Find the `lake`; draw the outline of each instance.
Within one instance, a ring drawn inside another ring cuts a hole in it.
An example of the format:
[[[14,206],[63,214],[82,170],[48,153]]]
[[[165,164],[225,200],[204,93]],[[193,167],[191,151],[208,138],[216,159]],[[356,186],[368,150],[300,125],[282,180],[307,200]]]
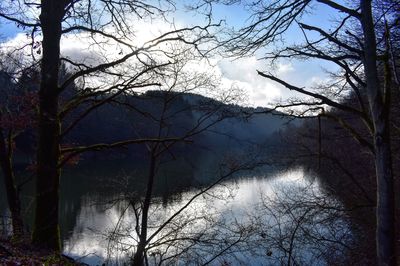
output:
[[[149,265],[327,265],[333,260],[343,257],[347,249],[343,247],[352,243],[351,229],[345,214],[341,210],[341,203],[325,193],[321,187],[316,176],[299,167],[291,169],[279,170],[263,167],[250,171],[238,172],[208,189],[211,178],[205,183],[204,175],[218,175],[216,169],[202,166],[202,171],[186,168],[185,164],[174,162],[172,167],[169,163],[159,169],[149,214],[148,235],[151,239],[148,244],[147,261]],[[61,184],[60,222],[64,254],[91,265],[123,265],[133,255],[138,238],[137,231],[137,223],[141,214],[141,201],[146,171],[144,166],[122,167],[117,163],[89,165],[64,171]],[[28,188],[24,194],[24,205],[28,213],[32,211],[32,189]],[[203,180],[195,184],[189,180]]]

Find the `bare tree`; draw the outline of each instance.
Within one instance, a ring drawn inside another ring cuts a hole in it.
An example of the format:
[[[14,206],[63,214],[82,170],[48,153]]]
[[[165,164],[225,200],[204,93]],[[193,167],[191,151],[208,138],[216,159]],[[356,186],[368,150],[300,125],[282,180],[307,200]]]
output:
[[[2,54],[1,70],[2,88],[0,88],[2,96],[0,104],[0,163],[3,174],[8,204],[11,213],[12,231],[12,236],[15,241],[21,241],[24,234],[24,226],[21,208],[21,202],[19,193],[22,185],[18,184],[16,180],[13,160],[16,147],[15,139],[21,134],[33,128],[36,115],[35,107],[37,103],[37,98],[35,94],[30,91],[24,86],[23,82],[14,80],[15,74],[18,70],[17,64],[20,63],[18,59],[8,54]],[[22,79],[26,76],[30,75],[32,71],[28,69],[22,73]]]
[[[267,52],[262,58],[274,61],[282,59],[322,60],[336,66],[339,70],[328,83],[322,84],[318,90],[293,85],[273,74],[259,70],[258,74],[283,86],[292,91],[299,93],[303,98],[296,101],[277,105],[280,110],[301,106],[305,108],[296,113],[300,116],[322,116],[327,114],[326,109],[330,107],[355,115],[361,119],[373,138],[373,143],[362,137],[354,128],[339,117],[334,118],[351,133],[355,140],[368,149],[373,155],[375,165],[377,189],[376,200],[377,204],[376,213],[377,228],[376,235],[378,265],[396,265],[395,246],[396,239],[395,225],[394,177],[392,170],[392,162],[389,120],[390,115],[392,75],[397,72],[395,60],[389,58],[390,43],[396,43],[392,37],[397,35],[398,16],[396,12],[398,5],[398,1],[391,1],[388,6],[379,1],[361,0],[356,3],[343,4],[335,1],[317,0],[294,1],[260,1],[247,5],[252,13],[249,24],[232,36],[223,44],[233,56],[242,56],[251,54],[264,48],[279,43],[291,27],[296,27],[303,36],[304,43],[289,45],[271,52]],[[313,13],[312,8],[323,5],[329,8],[336,14],[337,23],[331,23],[331,29],[305,23],[303,18]],[[349,106],[342,101],[350,93],[356,95],[358,107]],[[231,3],[239,1],[227,1]]]
[[[154,129],[149,134],[157,139],[171,140],[167,142],[155,142],[146,144],[149,158],[149,163],[144,194],[141,198],[129,188],[123,200],[129,202],[128,207],[135,219],[134,224],[124,227],[122,223],[117,225],[115,230],[111,235],[111,240],[115,243],[128,236],[134,231],[137,236],[136,245],[130,248],[135,250],[132,260],[132,265],[144,265],[151,259],[161,265],[193,251],[192,246],[202,243],[204,251],[210,247],[217,247],[218,241],[213,232],[214,238],[209,233],[191,230],[192,225],[207,221],[207,230],[214,230],[212,219],[201,213],[186,216],[185,212],[192,207],[195,200],[207,194],[209,190],[238,171],[244,170],[258,166],[256,162],[249,163],[237,166],[223,174],[209,185],[195,193],[178,209],[168,212],[167,216],[155,220],[152,216],[154,206],[159,200],[154,195],[154,189],[158,170],[164,161],[170,159],[175,160],[174,149],[178,144],[193,142],[193,138],[205,132],[222,121],[239,115],[240,107],[236,111],[226,103],[233,104],[233,100],[237,101],[239,97],[232,89],[220,102],[213,99],[192,103],[187,106],[178,107],[182,97],[196,97],[188,93],[201,91],[203,92],[215,90],[219,85],[218,77],[205,73],[198,73],[187,67],[191,52],[181,54],[176,60],[176,63],[169,65],[169,75],[164,75],[160,81],[161,91],[149,97],[148,101],[152,101],[157,108],[151,111],[140,110],[149,118],[149,127]],[[179,123],[179,117],[195,110],[198,114],[193,123],[188,125]],[[236,245],[234,241],[221,246],[220,256]],[[237,242],[241,242],[247,233],[243,229],[242,235],[238,237]],[[125,107],[131,108],[133,106],[125,105]],[[196,258],[201,260],[201,254]],[[147,257],[150,252],[152,258]],[[148,136],[142,136],[145,140]],[[123,217],[127,212],[123,212]]]
[[[118,91],[122,83],[124,91],[140,87],[157,86],[151,79],[168,64],[168,50],[160,60],[153,55],[161,52],[160,45],[167,42],[182,42],[188,44],[196,45],[197,51],[201,53],[199,44],[211,37],[208,30],[213,25],[207,25],[203,27],[196,26],[189,28],[173,29],[156,37],[143,45],[135,43],[134,27],[130,21],[139,20],[145,18],[163,17],[167,12],[173,9],[173,1],[164,1],[154,4],[150,1],[114,1],[102,0],[96,1],[50,0],[28,2],[21,1],[3,1],[0,5],[0,17],[14,23],[20,28],[26,31],[31,38],[30,45],[33,59],[40,53],[41,76],[39,94],[39,118],[38,127],[39,135],[37,155],[36,206],[34,228],[32,238],[33,243],[57,252],[60,252],[60,243],[58,213],[60,168],[63,164],[62,159],[63,153],[82,152],[91,149],[100,149],[114,147],[114,144],[104,144],[97,146],[63,150],[59,147],[63,137],[78,121],[65,128],[61,124],[63,116],[67,110],[61,109],[59,105],[60,94],[68,89],[69,85],[78,80],[85,84],[89,77],[98,77],[106,74],[108,78],[108,86],[103,87],[103,92]],[[87,64],[83,61],[62,58],[60,51],[60,46],[64,38],[74,34],[85,34],[92,39],[91,48],[96,47],[100,50],[109,45],[106,49],[120,50],[120,54],[112,56],[102,54],[101,59],[91,64]],[[65,61],[76,69],[66,81],[60,83],[60,61]],[[95,85],[82,90],[83,97],[78,97],[70,106],[75,106],[88,98],[100,94]],[[114,71],[113,68],[134,59],[136,60],[129,72]],[[82,118],[102,103],[97,102],[90,108],[82,113]],[[146,140],[131,140],[117,144],[124,145],[142,142]],[[40,35],[42,40],[37,42]]]

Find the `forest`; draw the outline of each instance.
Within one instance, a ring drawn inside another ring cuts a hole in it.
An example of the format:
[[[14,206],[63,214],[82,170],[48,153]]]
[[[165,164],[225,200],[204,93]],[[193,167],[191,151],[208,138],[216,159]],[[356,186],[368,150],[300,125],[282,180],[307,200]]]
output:
[[[400,2],[396,0],[335,1],[331,0],[242,1],[238,0],[155,1],[117,0],[3,0],[0,4],[0,162],[1,169],[0,226],[0,265],[353,265],[398,265],[400,261],[400,199],[399,194],[400,150],[400,69]]]

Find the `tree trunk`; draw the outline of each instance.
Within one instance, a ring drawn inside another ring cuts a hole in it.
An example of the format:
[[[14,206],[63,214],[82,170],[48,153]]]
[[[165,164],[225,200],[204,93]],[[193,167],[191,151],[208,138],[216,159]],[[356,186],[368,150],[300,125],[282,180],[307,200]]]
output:
[[[2,128],[0,128],[0,163],[3,173],[7,199],[9,208],[11,213],[12,226],[13,230],[13,239],[17,241],[21,240],[23,233],[23,222],[21,214],[21,208],[19,195],[16,187],[14,174],[12,166],[12,159],[11,148],[10,146],[7,148]],[[9,143],[8,145],[13,145]]]
[[[377,222],[376,235],[376,244],[378,261],[378,265],[396,265],[395,248],[395,212],[394,189],[394,180],[392,170],[392,163],[390,141],[389,117],[390,97],[385,97],[385,93],[378,78],[376,48],[376,42],[373,19],[371,9],[371,0],[361,0],[361,12],[362,16],[361,20],[364,36],[364,69],[367,83],[367,94],[372,118],[374,126],[374,140],[377,193],[376,222]]]
[[[147,185],[146,193],[143,205],[142,217],[140,234],[139,241],[136,252],[133,259],[132,266],[143,266],[145,257],[145,250],[147,238],[148,216],[149,206],[150,208],[152,194],[155,175],[156,162],[156,158],[154,154],[154,148],[151,153],[148,182]]]
[[[43,34],[42,48],[43,54],[41,65],[41,81],[39,95],[40,103],[39,123],[38,127],[39,133],[37,160],[36,205],[34,227],[32,238],[33,245],[34,244],[54,252],[60,252],[59,211],[59,186],[60,170],[58,166],[60,155],[60,121],[58,113],[58,103],[59,93],[58,82],[60,59],[61,22],[64,15],[64,11],[65,1],[57,0],[42,0],[40,20]]]

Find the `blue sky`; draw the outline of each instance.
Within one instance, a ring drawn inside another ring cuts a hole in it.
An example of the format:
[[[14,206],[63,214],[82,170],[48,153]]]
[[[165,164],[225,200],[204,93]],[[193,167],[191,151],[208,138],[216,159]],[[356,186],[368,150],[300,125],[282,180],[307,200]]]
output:
[[[216,72],[220,73],[224,82],[228,86],[238,86],[248,93],[249,105],[256,106],[266,106],[270,103],[276,100],[296,96],[294,94],[274,83],[260,77],[256,74],[256,70],[269,71],[273,71],[272,67],[268,62],[257,59],[263,55],[262,49],[256,55],[242,59],[223,59],[216,63]],[[326,77],[321,68],[333,69],[330,65],[316,61],[303,62],[286,60],[279,63],[274,70],[279,76],[292,83],[299,86],[310,86],[316,81],[324,80]],[[226,6],[222,5],[213,6],[213,16],[215,20],[224,20],[228,26],[238,28],[245,24],[250,14],[243,6],[237,5]],[[306,22],[323,27],[328,27],[335,14],[330,8],[323,5],[316,4],[312,15],[305,18]],[[202,16],[187,12],[180,12],[175,15],[174,20],[182,24],[204,24],[206,20]],[[1,22],[0,27],[0,36],[7,39],[13,39],[19,31],[16,27],[14,23],[7,23]],[[286,38],[287,43],[297,42],[301,37],[299,29],[294,28],[287,31]],[[76,49],[80,49],[79,44],[74,46],[68,46],[69,51]]]
[[[12,23],[1,21],[0,28],[0,36],[8,39],[13,37],[17,34],[18,30],[18,29],[14,23]]]

